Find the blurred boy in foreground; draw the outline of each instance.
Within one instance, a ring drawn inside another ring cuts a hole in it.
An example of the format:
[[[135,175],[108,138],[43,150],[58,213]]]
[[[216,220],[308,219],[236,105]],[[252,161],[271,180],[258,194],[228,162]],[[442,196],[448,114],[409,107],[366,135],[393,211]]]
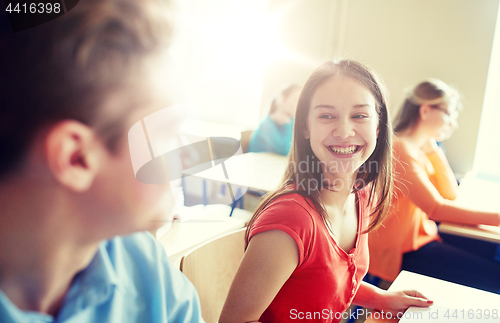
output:
[[[130,127],[145,116],[170,104],[162,80],[166,72],[164,59],[172,29],[171,8],[159,0],[86,0],[80,2],[73,10],[46,24],[19,33],[3,32],[0,39],[0,322],[202,322],[198,297],[193,286],[179,271],[171,266],[162,247],[149,234],[133,232],[155,229],[169,219],[173,205],[169,184],[143,184],[136,180],[132,167],[127,134]]]

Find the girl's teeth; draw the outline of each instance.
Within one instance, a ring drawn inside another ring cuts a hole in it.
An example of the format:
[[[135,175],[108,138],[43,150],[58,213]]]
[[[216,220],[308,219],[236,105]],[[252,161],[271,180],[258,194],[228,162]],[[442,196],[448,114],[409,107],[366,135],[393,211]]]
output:
[[[356,150],[356,146],[351,146],[349,147],[340,147],[336,148],[332,147],[330,148],[333,153],[340,154],[351,154],[355,152]]]

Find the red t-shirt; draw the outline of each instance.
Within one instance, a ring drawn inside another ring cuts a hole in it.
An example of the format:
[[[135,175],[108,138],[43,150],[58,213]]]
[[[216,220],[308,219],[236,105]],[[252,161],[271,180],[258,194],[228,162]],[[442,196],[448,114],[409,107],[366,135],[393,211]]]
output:
[[[260,318],[261,322],[267,323],[307,321],[305,322],[339,322],[345,310],[350,306],[360,284],[368,269],[369,257],[367,238],[367,234],[359,234],[369,225],[366,216],[368,198],[366,192],[360,191],[358,195],[358,232],[354,248],[347,253],[339,247],[330,234],[319,214],[305,198],[298,194],[287,194],[279,197],[270,203],[253,224],[250,231],[250,238],[256,234],[266,231],[276,229],[281,230],[290,235],[296,242],[299,252],[299,263],[297,267]]]

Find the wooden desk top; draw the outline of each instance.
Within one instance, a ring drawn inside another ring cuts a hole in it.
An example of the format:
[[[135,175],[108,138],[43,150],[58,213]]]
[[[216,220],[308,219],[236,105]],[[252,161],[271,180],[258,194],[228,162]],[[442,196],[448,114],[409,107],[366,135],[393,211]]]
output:
[[[197,177],[220,182],[225,182],[255,190],[266,192],[276,189],[282,178],[288,162],[288,157],[270,153],[246,153],[241,155],[237,155],[228,159],[224,163],[227,172],[228,178],[227,180],[221,165],[216,166],[201,172],[191,175]],[[184,173],[190,174],[189,170]]]
[[[472,226],[459,224],[447,223],[441,223],[439,226],[439,232],[444,233],[451,234],[468,238],[471,238],[500,244],[500,227],[490,226],[486,225]]]
[[[460,206],[468,208],[472,208],[477,210],[493,212],[500,212],[500,205],[499,201],[500,197],[500,182],[493,178],[490,181],[487,176],[472,171],[467,173],[461,181],[457,192],[457,196],[455,203]]]
[[[495,294],[437,279],[405,271],[402,271],[391,286],[388,291],[409,290],[416,289],[430,299],[434,301],[434,306],[439,306],[458,309],[479,309],[483,310],[488,309],[498,309],[500,313],[500,295]],[[369,323],[398,322],[398,319],[386,320],[366,319],[365,323]]]
[[[468,208],[485,211],[496,212],[500,212],[500,183],[494,180],[490,180],[478,175],[474,172],[468,172],[462,180],[458,190],[456,205]],[[445,233],[474,239],[487,241],[495,243],[500,243],[500,227],[490,226],[485,225],[473,226],[442,222],[439,227],[439,231]]]

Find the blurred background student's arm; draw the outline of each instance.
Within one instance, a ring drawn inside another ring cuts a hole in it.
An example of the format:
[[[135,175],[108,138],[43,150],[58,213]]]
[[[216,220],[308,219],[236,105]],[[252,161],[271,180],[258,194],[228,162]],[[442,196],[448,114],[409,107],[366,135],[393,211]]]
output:
[[[442,197],[449,200],[456,200],[458,184],[455,175],[452,170],[442,148],[438,146],[435,139],[431,138],[421,149],[422,149],[431,162],[435,172],[431,180],[434,185]]]
[[[407,144],[400,142],[398,144],[398,156],[399,161],[396,165],[396,171],[399,175],[400,183],[400,187],[405,195],[431,219],[435,221],[444,221],[457,223],[477,225],[475,224],[500,225],[500,214],[493,212],[486,212],[469,209],[458,206],[452,201],[443,197],[431,180],[424,167],[416,155]],[[447,174],[437,174],[438,169],[435,169],[437,178],[441,176],[440,185],[440,189],[445,185]],[[438,164],[436,155],[433,165]],[[447,192],[451,196],[449,188]]]

